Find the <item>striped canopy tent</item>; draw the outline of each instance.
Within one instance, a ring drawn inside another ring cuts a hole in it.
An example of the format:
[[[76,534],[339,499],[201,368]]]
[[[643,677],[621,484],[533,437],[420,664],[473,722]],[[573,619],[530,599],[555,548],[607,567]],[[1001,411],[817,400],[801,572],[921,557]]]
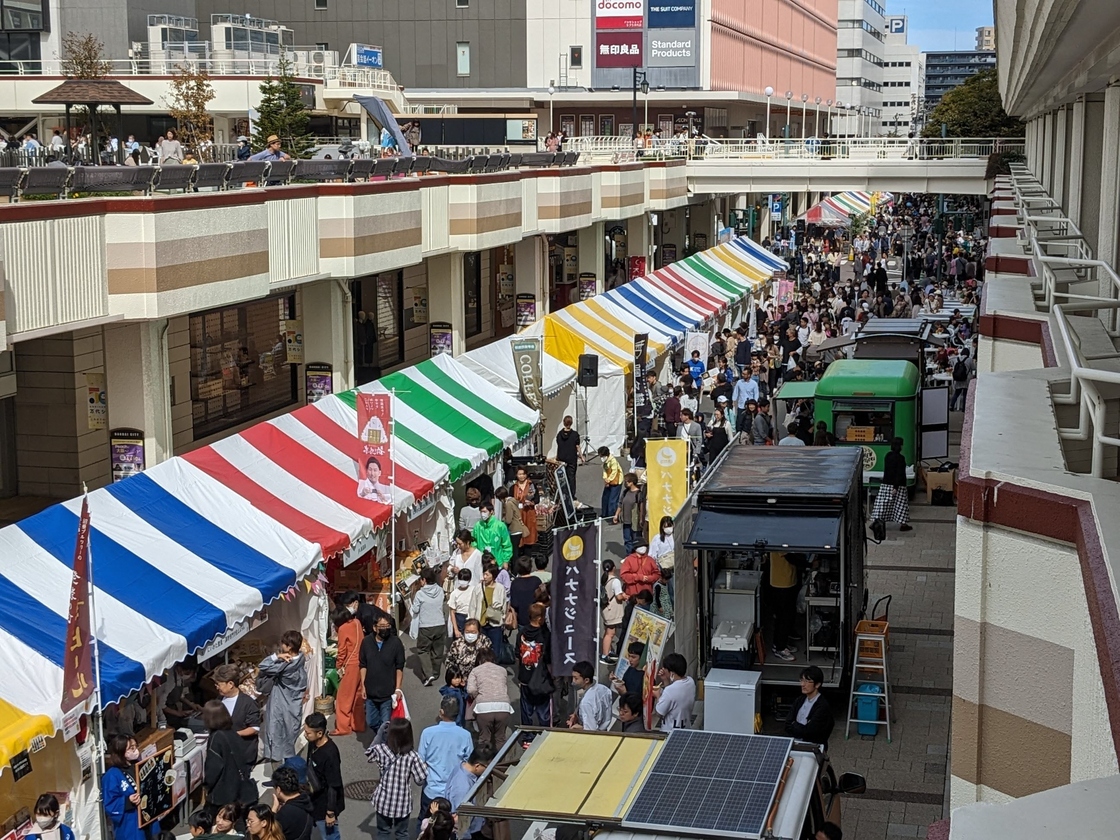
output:
[[[356,392],[331,396],[89,494],[96,611],[104,704],[119,699],[262,608],[314,571],[328,555],[369,550],[373,533],[391,520],[390,506],[358,498]],[[26,748],[33,736],[54,734],[61,726],[62,666],[72,562],[82,499],[74,499],[0,530],[0,597],[0,667],[7,676],[0,683],[0,759]],[[532,433],[539,415],[446,355],[440,356],[362,388],[369,391],[394,391],[393,510],[405,513],[447,481],[463,477]]]
[[[679,341],[680,336],[707,320],[709,316],[671,299],[667,299],[650,290],[644,279],[638,279],[603,294],[600,299],[605,301],[637,318],[656,324],[664,331],[673,333]]]
[[[667,312],[679,322],[689,324],[690,329],[711,319],[719,312],[719,303],[714,301],[705,301],[703,297],[694,293],[690,296],[680,289],[675,289],[669,284],[660,280],[657,273],[631,281],[606,294],[612,295],[616,292],[634,306],[651,306],[661,311]]]
[[[751,262],[761,268],[772,272],[789,270],[787,262],[744,235],[733,239],[727,245],[744,253]]]
[[[580,355],[587,353],[596,354],[616,365],[625,374],[631,373],[633,368],[634,334],[646,330],[636,330],[613,314],[602,303],[592,305],[594,298],[568,306],[541,319],[539,334],[543,335],[545,351],[566,364],[578,368]],[[649,357],[652,361],[665,353],[666,343],[651,334],[648,347]],[[529,335],[536,331],[530,328]]]
[[[800,217],[809,223],[825,226],[843,226],[848,224],[851,217],[871,212],[873,205],[872,197],[869,193],[856,191],[849,191],[830,196],[812,207]]]

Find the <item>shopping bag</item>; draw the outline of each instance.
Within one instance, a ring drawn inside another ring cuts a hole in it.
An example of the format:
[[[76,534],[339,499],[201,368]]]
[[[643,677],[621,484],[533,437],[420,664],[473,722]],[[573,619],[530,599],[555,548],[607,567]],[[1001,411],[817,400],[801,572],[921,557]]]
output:
[[[393,696],[393,704],[390,716],[390,720],[401,719],[410,719],[406,700],[402,692]]]

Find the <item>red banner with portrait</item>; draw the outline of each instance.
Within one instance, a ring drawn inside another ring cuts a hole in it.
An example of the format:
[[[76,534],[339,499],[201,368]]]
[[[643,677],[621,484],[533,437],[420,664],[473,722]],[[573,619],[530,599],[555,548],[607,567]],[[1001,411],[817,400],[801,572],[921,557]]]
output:
[[[357,490],[359,497],[386,505],[392,505],[392,492],[390,482],[392,472],[391,453],[391,395],[387,393],[361,393],[357,395],[357,409],[359,448],[357,461],[359,474]]]

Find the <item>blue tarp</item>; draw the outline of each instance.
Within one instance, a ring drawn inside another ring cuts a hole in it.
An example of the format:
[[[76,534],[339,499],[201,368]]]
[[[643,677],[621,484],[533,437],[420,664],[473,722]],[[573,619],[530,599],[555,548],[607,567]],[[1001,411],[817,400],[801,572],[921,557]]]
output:
[[[387,129],[395,141],[402,156],[409,157],[413,156],[414,152],[410,147],[399,127],[396,119],[384,101],[378,97],[366,96],[355,96],[355,100],[367,111],[379,127]]]

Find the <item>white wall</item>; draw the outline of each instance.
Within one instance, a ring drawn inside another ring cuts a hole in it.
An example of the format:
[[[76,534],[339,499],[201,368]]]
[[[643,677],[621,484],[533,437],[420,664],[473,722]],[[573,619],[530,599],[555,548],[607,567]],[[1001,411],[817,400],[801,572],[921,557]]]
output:
[[[583,68],[578,70],[569,69],[566,82],[570,86],[590,86],[593,61],[594,42],[591,18],[592,9],[589,0],[526,0],[526,31],[527,87],[532,88],[547,88],[551,80],[560,85],[561,54],[566,64],[570,46],[583,46]]]

